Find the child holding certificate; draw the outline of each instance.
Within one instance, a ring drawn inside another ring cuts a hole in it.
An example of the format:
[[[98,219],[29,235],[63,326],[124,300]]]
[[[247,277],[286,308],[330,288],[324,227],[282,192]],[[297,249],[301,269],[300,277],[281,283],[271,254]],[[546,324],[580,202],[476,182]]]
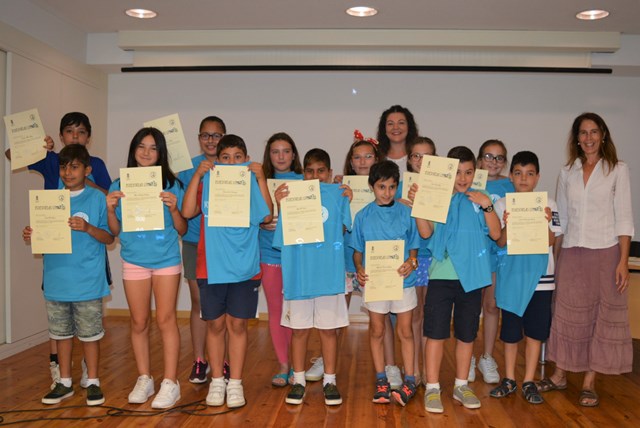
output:
[[[278,372],[271,378],[271,384],[276,387],[284,387],[288,384],[289,380],[293,381],[293,374],[290,364],[289,351],[292,333],[291,329],[280,324],[283,303],[282,292],[282,276],[281,253],[272,247],[273,238],[278,217],[274,216],[273,220],[267,224],[261,224],[259,233],[260,249],[260,263],[262,274],[262,284],[267,303],[269,318],[269,329],[273,345],[280,367]],[[272,135],[268,140],[265,147],[262,167],[266,178],[277,180],[302,180],[302,167],[298,150],[292,138],[284,132],[279,132]],[[276,184],[281,182],[276,180]]]
[[[306,388],[305,363],[308,339],[312,327],[319,330],[324,368],[323,381],[323,391],[326,405],[339,405],[343,401],[336,385],[337,349],[337,329],[349,325],[348,312],[344,292],[344,250],[343,231],[351,227],[351,218],[348,195],[336,184],[331,184],[332,174],[329,155],[323,149],[312,149],[304,157],[304,180],[320,180],[320,202],[322,206],[317,218],[311,219],[318,222],[324,237],[324,241],[285,245],[283,220],[287,215],[286,211],[281,213],[273,241],[273,248],[281,248],[284,298],[282,325],[292,328],[292,359],[294,383],[286,398],[286,403],[299,405],[303,403]],[[274,195],[278,205],[290,194],[287,186],[281,186]]]
[[[181,273],[181,263],[179,243],[179,235],[184,235],[188,226],[179,209],[184,193],[182,184],[169,168],[166,140],[162,132],[155,128],[142,128],[134,136],[130,144],[127,168],[160,166],[161,176],[152,181],[161,182],[162,191],[156,194],[149,194],[146,203],[150,205],[145,211],[152,211],[152,205],[157,207],[163,215],[163,229],[145,229],[145,224],[139,225],[143,230],[122,231],[123,217],[130,217],[121,204],[128,197],[121,189],[121,178],[114,181],[107,196],[108,224],[113,234],[120,236],[124,288],[131,315],[131,340],[139,375],[136,383],[128,398],[129,403],[144,403],[154,394],[155,390],[149,362],[149,325],[151,313],[151,298],[152,292],[155,300],[156,318],[163,342],[164,377],[158,393],[152,402],[152,408],[170,408],[180,399],[180,388],[177,378],[180,338],[176,317],[176,305]],[[146,182],[132,183],[142,189]],[[155,220],[157,216],[148,220]]]
[[[183,274],[188,283],[191,302],[190,321],[190,329],[194,360],[189,378],[190,383],[202,384],[206,382],[209,365],[205,357],[206,323],[200,317],[200,300],[196,274],[196,262],[197,244],[199,239],[201,215],[188,219],[188,231],[182,238],[182,250]],[[181,182],[186,186],[190,182],[199,164],[205,160],[212,162],[216,160],[218,142],[226,132],[226,126],[222,119],[216,116],[208,116],[201,121],[198,134],[198,140],[202,153],[192,159],[193,168],[180,172],[178,176]]]
[[[515,370],[518,346],[524,335],[526,339],[525,364],[525,373],[522,386],[523,397],[531,404],[542,404],[543,400],[534,381],[534,377],[541,350],[541,344],[549,337],[551,322],[551,309],[552,295],[555,288],[553,246],[556,237],[562,234],[556,202],[548,198],[546,210],[546,216],[549,223],[549,254],[505,255],[499,258],[497,270],[496,299],[502,313],[502,321],[500,337],[504,344],[506,375],[499,386],[490,392],[491,397],[501,398],[514,393],[517,389],[515,378]],[[523,151],[513,156],[510,169],[510,177],[517,192],[533,192],[539,180],[539,160],[533,152]],[[501,220],[503,229],[500,237],[497,242],[500,247],[507,245],[508,213],[506,209],[506,197],[495,202],[496,213]]]
[[[242,407],[246,404],[242,382],[242,373],[247,345],[247,321],[256,315],[261,274],[259,260],[258,232],[260,223],[271,221],[271,203],[261,163],[250,163],[245,143],[240,136],[229,134],[221,138],[217,147],[217,164],[204,159],[197,168],[186,190],[182,213],[188,219],[202,212],[196,264],[196,274],[200,293],[201,317],[207,324],[206,344],[211,366],[212,378],[206,400],[208,406],[221,406],[226,402],[228,408]],[[248,227],[230,226],[209,226],[218,211],[211,203],[227,203],[220,199],[213,200],[212,195],[221,196],[213,186],[224,185],[229,198],[237,196],[248,204],[242,212],[247,213]],[[222,169],[231,170],[238,167],[242,177],[237,180],[225,179],[225,183],[216,182],[215,178]],[[223,375],[224,356],[227,347],[225,336],[229,333],[230,378],[227,385]],[[241,194],[247,191],[251,194]]]
[[[363,285],[365,297],[367,293],[366,282],[370,279],[365,271],[364,262],[366,241],[404,240],[404,253],[402,261],[398,260],[397,274],[404,278],[401,299],[397,300],[365,301],[365,305],[369,312],[369,330],[371,351],[376,373],[376,390],[373,397],[374,403],[389,403],[391,394],[397,402],[403,406],[416,394],[416,388],[414,372],[414,345],[412,327],[412,311],[417,303],[415,287],[416,277],[415,271],[418,266],[416,257],[419,245],[419,237],[414,220],[411,216],[411,208],[394,201],[399,180],[399,170],[396,164],[390,161],[383,161],[371,167],[368,180],[376,199],[356,214],[353,228],[351,246],[354,250],[353,258],[359,283]],[[386,315],[392,312],[397,314],[397,329],[401,344],[405,374],[404,383],[400,389],[391,393],[390,384],[384,369],[383,342]]]
[[[71,254],[44,254],[43,290],[48,314],[50,338],[57,341],[60,369],[60,375],[51,391],[42,398],[43,404],[56,404],[74,394],[71,376],[71,364],[73,337],[77,335],[83,345],[88,374],[86,381],[86,405],[99,405],[105,402],[98,377],[99,341],[104,335],[102,320],[102,299],[111,293],[105,276],[105,244],[111,244],[114,239],[107,229],[107,212],[104,195],[95,189],[85,186],[85,179],[91,172],[90,157],[85,147],[80,145],[69,145],[60,152],[59,176],[71,194],[71,216],[68,222],[71,229],[72,249]],[[33,230],[28,225],[23,232],[24,241],[30,241]]]
[[[428,247],[432,254],[432,261],[429,272],[429,284],[425,301],[424,334],[428,339],[426,345],[426,381],[425,408],[428,412],[443,413],[439,377],[445,339],[449,339],[452,310],[454,319],[454,329],[456,340],[456,377],[452,396],[466,408],[475,409],[482,405],[468,384],[468,376],[474,341],[477,333],[481,308],[481,289],[491,284],[491,276],[489,248],[489,238],[495,240],[500,237],[500,222],[493,209],[492,201],[486,192],[471,190],[476,165],[474,153],[466,147],[458,146],[450,150],[447,157],[459,160],[454,183],[453,195],[450,200],[446,222],[438,223],[422,219],[416,219],[419,232],[423,238],[431,238]],[[410,199],[414,196],[418,186],[413,184]]]

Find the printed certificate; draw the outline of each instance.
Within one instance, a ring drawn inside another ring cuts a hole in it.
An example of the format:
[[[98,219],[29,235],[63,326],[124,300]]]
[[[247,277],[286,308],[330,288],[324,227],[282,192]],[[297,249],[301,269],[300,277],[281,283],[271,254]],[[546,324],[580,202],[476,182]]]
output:
[[[143,123],[145,127],[154,127],[158,129],[164,134],[166,141],[169,154],[169,162],[171,170],[176,173],[193,168],[182,126],[178,114],[174,114]]]
[[[480,169],[476,169],[471,188],[475,189],[476,190],[485,190],[488,177],[488,171],[486,170]]]
[[[251,173],[246,165],[239,166],[229,165],[216,165],[214,169],[209,175],[210,184],[209,189],[209,205],[208,226],[213,227],[238,227],[249,228],[250,222]]]
[[[545,207],[547,207],[547,192],[518,192],[518,193],[506,193],[506,210],[509,214],[508,218],[507,237],[507,255],[526,254],[547,254],[549,247],[548,222],[545,216]]]
[[[72,254],[71,229],[68,224],[70,216],[70,194],[69,190],[63,189],[61,190],[29,190],[30,226],[33,230],[31,238],[31,246],[33,254]]]
[[[353,198],[350,204],[352,223],[358,211],[359,211],[375,199],[373,192],[370,188],[368,182],[368,176],[347,175],[343,177],[343,184],[349,186],[353,192]]]
[[[408,193],[412,184],[414,183],[418,183],[419,178],[420,174],[412,172],[405,171],[402,176],[402,185],[401,198],[407,200],[408,200]]]
[[[290,245],[319,242],[324,242],[323,217],[320,195],[320,185],[319,180],[298,180],[288,182],[289,195],[285,198],[281,200],[281,210],[283,237],[283,241],[284,245]]]
[[[404,261],[404,240],[383,240],[381,241],[367,241],[365,244],[365,271],[368,276],[368,280],[365,285],[365,301],[368,302],[394,300],[401,300],[403,297],[403,285],[404,279],[397,271]]]
[[[268,189],[273,205],[273,213],[274,211],[273,218],[278,217],[278,208],[277,203],[275,199],[275,192],[278,187],[283,184],[288,182],[290,180],[282,179],[267,179],[267,183]]]
[[[121,199],[122,215],[122,230],[125,232],[159,230],[164,230],[164,205],[159,195],[163,190],[162,172],[160,165],[150,167],[120,168],[120,182],[121,190],[125,196]]]
[[[45,138],[45,132],[37,110],[36,108],[23,112],[5,116],[4,120],[11,150],[11,169],[14,170],[28,166],[41,160],[46,157]]]
[[[447,216],[454,186],[459,160],[445,157],[425,156],[424,155],[419,180],[419,188],[414,201],[411,216],[442,223],[446,223]]]

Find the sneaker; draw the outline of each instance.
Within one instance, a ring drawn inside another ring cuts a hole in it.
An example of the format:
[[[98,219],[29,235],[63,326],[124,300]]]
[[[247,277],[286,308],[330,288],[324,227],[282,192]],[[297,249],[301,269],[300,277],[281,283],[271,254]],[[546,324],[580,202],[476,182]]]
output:
[[[470,365],[469,372],[467,380],[469,382],[474,382],[476,377],[476,370],[475,372],[476,364],[476,360],[474,356],[472,356]]]
[[[230,378],[230,364],[225,360],[223,364],[223,375],[225,382],[229,383],[228,382]]]
[[[142,375],[138,377],[136,384],[131,392],[128,397],[128,402],[132,404],[140,404],[144,403],[155,393],[154,386],[153,378],[146,375]]]
[[[82,375],[81,374],[80,386],[85,389],[89,387],[88,380],[88,371],[86,363],[84,359],[84,357],[81,361]]]
[[[323,391],[325,398],[325,404],[330,406],[342,404],[342,399],[336,385],[332,383],[328,383],[323,387]]]
[[[324,371],[324,365],[322,357],[311,358],[312,366],[305,372],[305,381],[318,381],[323,379]]]
[[[396,402],[404,406],[408,403],[410,399],[414,397],[416,393],[416,385],[412,382],[404,382],[401,388],[396,391],[392,391],[392,395]]]
[[[193,364],[191,373],[189,377],[189,382],[196,384],[201,384],[207,382],[207,375],[210,371],[210,368],[207,362],[200,359],[197,359]]]
[[[225,400],[226,386],[224,378],[220,379],[212,379],[209,387],[209,391],[206,398],[206,404],[210,406],[221,406],[224,404]]]
[[[297,405],[302,404],[305,394],[305,386],[298,384],[294,384],[291,388],[285,400],[286,404],[292,404]]]
[[[444,410],[441,399],[441,394],[440,389],[433,388],[428,390],[425,392],[424,401],[425,411],[432,413],[443,413]]]
[[[242,384],[229,383],[226,388],[226,393],[227,397],[226,400],[228,408],[236,408],[244,406],[246,403],[244,396]]]
[[[51,361],[49,366],[52,382],[50,389],[53,390],[60,381],[60,373],[59,364],[55,362]]]
[[[101,390],[100,386],[93,384],[86,386],[86,402],[88,406],[94,406],[104,404],[105,400],[104,396]]]
[[[403,383],[401,372],[398,366],[393,365],[385,366],[385,372],[391,388],[392,390],[396,390],[402,387]]]
[[[524,398],[531,404],[541,404],[545,401],[540,394],[536,385],[534,382],[525,382],[522,386],[522,390]]]
[[[376,384],[376,389],[372,402],[377,403],[386,404],[390,402],[390,385],[387,379],[377,379]]]
[[[178,381],[174,382],[168,379],[164,379],[161,384],[160,389],[158,393],[152,402],[151,407],[155,409],[166,409],[174,406],[179,399],[181,398],[180,393],[180,387]]]
[[[497,364],[495,360],[492,356],[488,356],[482,355],[478,362],[478,370],[482,373],[483,377],[485,383],[492,384],[496,384],[500,382],[500,376],[497,369],[498,368]]]
[[[481,407],[480,401],[477,397],[472,389],[467,385],[463,385],[454,387],[453,394],[453,398],[461,403],[465,408],[472,409],[476,409]]]
[[[61,382],[57,382],[52,390],[46,395],[41,400],[43,404],[59,404],[62,400],[72,396],[74,393],[73,387],[67,387],[63,384]]]

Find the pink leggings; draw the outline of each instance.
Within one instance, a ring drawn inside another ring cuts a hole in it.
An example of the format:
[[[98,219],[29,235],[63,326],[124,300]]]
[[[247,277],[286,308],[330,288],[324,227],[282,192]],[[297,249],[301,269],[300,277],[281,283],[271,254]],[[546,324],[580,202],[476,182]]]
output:
[[[282,364],[289,364],[289,348],[291,341],[292,332],[290,328],[281,326],[281,320],[283,304],[283,289],[282,270],[281,265],[269,264],[261,263],[262,277],[262,283],[267,301],[269,321],[269,327],[273,345],[278,361]]]

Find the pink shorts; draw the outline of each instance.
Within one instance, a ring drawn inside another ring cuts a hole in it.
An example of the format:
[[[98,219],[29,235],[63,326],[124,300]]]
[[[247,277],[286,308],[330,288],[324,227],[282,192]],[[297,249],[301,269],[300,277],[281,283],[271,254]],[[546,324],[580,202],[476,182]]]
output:
[[[181,274],[182,270],[181,264],[164,268],[156,269],[147,268],[129,263],[123,260],[122,262],[123,272],[123,280],[142,280],[151,278],[153,276],[161,276]]]

